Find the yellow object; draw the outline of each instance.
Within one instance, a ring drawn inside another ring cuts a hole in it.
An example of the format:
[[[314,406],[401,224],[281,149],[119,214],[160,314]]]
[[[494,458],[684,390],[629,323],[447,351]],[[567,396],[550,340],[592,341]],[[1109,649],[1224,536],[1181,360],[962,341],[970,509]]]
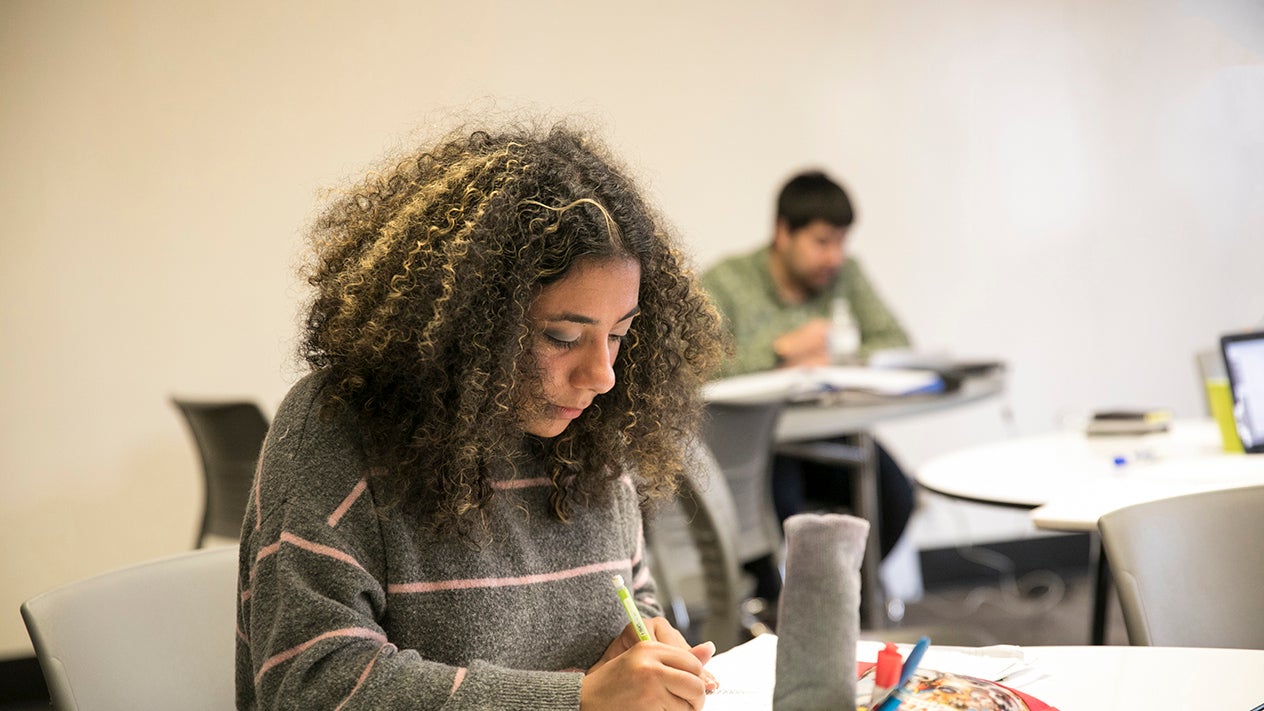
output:
[[[611,579],[617,591],[618,597],[630,621],[633,625],[640,640],[647,641],[651,639],[643,620],[627,588],[621,575],[615,575]]]
[[[1237,432],[1233,409],[1232,396],[1227,378],[1208,378],[1205,383],[1211,414],[1218,424],[1222,439],[1224,452],[1242,453],[1244,449]]]

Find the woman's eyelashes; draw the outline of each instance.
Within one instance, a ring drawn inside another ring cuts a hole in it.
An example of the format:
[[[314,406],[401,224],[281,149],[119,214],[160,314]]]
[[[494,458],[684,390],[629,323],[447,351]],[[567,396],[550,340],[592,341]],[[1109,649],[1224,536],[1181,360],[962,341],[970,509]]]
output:
[[[542,332],[543,337],[549,344],[562,349],[568,349],[573,348],[581,342],[582,334],[569,332],[556,331],[545,328]],[[627,339],[627,332],[621,333],[610,333],[607,337],[611,342],[617,345],[621,345]]]
[[[546,329],[542,331],[542,333],[547,342],[557,347],[565,349],[572,348],[579,343],[581,334],[572,332],[565,332]]]

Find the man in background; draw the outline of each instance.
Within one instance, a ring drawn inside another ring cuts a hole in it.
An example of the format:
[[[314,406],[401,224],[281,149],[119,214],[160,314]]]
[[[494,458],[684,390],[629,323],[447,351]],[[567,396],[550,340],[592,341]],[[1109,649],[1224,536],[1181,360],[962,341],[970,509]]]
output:
[[[772,243],[750,253],[726,259],[703,274],[702,283],[722,315],[736,347],[735,356],[725,365],[724,376],[784,367],[830,364],[837,357],[837,348],[831,349],[832,308],[850,310],[850,320],[859,332],[858,360],[879,349],[909,347],[909,338],[866,279],[859,263],[844,252],[845,241],[856,216],[844,188],[820,171],[801,173],[787,182],[778,195]],[[774,458],[773,493],[775,507],[780,520],[806,509],[808,500],[851,507],[847,471],[826,465],[778,455]],[[894,548],[912,515],[914,501],[912,485],[891,456],[875,441],[878,459],[880,512],[879,539],[883,558]],[[780,579],[770,558],[745,564],[757,581],[756,596],[772,600],[779,594]]]

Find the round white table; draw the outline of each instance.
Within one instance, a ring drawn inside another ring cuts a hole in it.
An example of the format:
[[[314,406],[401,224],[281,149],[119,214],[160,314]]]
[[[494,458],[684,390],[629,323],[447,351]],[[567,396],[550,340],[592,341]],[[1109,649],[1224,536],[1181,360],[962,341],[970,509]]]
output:
[[[1180,494],[1254,484],[1264,481],[1264,457],[1223,453],[1216,424],[1210,420],[1177,420],[1168,432],[1141,436],[1088,436],[1077,430],[1011,439],[950,453],[925,462],[914,474],[920,486],[945,496],[985,503],[1033,509],[1055,503],[1082,502],[1082,515],[1060,530],[1092,530],[1101,514],[1124,505]]]
[[[1224,453],[1217,424],[1209,420],[1176,420],[1167,432],[1137,436],[1088,436],[1080,431],[1066,431],[1001,441],[940,456],[922,465],[913,476],[924,489],[950,497],[982,503],[1031,509],[1031,520],[1038,529],[1094,533],[1101,515],[1126,506],[1179,495],[1264,484],[1264,456]],[[1104,639],[1106,603],[1110,578],[1098,546],[1091,639],[1098,644]]]

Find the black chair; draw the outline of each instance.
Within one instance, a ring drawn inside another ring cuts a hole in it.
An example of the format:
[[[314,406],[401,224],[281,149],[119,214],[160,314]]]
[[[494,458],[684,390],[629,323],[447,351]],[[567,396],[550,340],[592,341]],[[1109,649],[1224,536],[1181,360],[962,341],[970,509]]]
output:
[[[255,403],[243,401],[221,402],[200,402],[173,398],[172,402],[182,413],[195,441],[202,463],[205,497],[202,522],[194,546],[202,548],[208,535],[238,540],[257,461],[269,426],[266,417]]]

